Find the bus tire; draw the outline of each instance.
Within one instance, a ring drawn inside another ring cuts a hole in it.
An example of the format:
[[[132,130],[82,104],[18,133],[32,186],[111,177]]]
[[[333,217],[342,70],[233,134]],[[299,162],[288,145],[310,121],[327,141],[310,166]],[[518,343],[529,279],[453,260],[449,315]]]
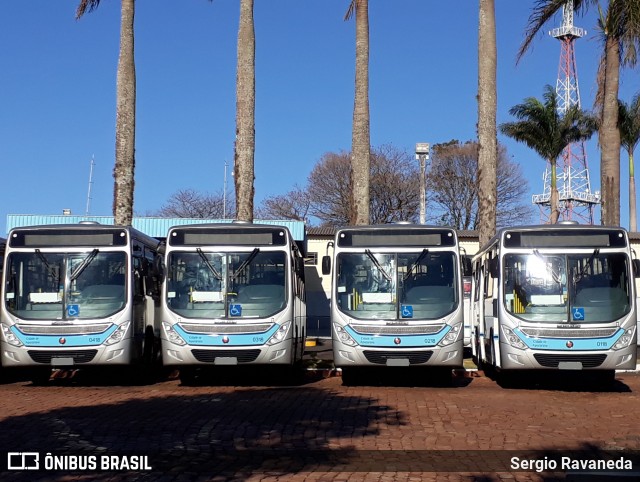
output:
[[[29,377],[31,381],[34,386],[42,386],[47,385],[51,378],[52,374],[52,369],[49,365],[45,367],[37,367],[30,370]]]
[[[597,386],[606,389],[611,388],[615,381],[615,370],[597,370],[593,371],[591,379]]]
[[[185,386],[191,386],[195,385],[198,379],[197,372],[197,368],[190,366],[183,366],[185,367],[180,367],[179,372],[179,376],[181,384]]]
[[[352,386],[362,382],[362,370],[357,367],[347,367],[342,369],[342,384],[346,386]]]

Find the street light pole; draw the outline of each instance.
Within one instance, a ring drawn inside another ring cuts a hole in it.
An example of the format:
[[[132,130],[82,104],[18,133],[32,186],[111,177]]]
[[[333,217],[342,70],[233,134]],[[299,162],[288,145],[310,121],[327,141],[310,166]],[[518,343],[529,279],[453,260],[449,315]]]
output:
[[[420,179],[420,224],[426,224],[426,161],[429,159],[430,147],[429,143],[417,143],[415,148],[416,158],[419,162],[420,167],[420,171],[419,175]]]

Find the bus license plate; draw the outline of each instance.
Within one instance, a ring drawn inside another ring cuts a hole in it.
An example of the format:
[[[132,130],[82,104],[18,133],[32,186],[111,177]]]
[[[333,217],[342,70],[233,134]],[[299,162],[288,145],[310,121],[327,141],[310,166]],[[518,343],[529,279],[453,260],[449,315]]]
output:
[[[237,357],[216,357],[214,360],[214,365],[236,365],[238,364]]]
[[[54,366],[73,366],[74,364],[74,359],[71,357],[52,357],[51,360],[51,365]]]
[[[390,359],[386,359],[386,365],[389,366],[400,366],[404,367],[410,365],[409,360],[408,358],[394,358]]]
[[[558,367],[558,369],[563,370],[582,370],[583,366],[581,362],[568,362],[564,361],[566,362],[559,362]]]

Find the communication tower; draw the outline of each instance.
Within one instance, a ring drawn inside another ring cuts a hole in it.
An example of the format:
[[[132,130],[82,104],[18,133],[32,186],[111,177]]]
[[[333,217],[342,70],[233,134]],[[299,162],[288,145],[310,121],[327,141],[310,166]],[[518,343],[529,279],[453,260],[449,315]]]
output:
[[[600,203],[600,192],[591,193],[589,173],[584,142],[576,142],[567,146],[557,161],[557,185],[559,197],[559,221],[566,220],[574,220],[593,225],[593,211],[595,206]],[[573,22],[574,14],[574,0],[568,0],[563,8],[563,22],[561,27],[553,29],[549,34],[561,42],[561,50],[556,87],[559,114],[563,114],[572,106],[581,107],[574,46],[575,40],[585,35],[586,30],[574,26]],[[550,215],[551,179],[551,167],[548,162],[543,176],[544,190],[543,194],[533,195],[533,203],[539,205],[542,223],[548,223]]]

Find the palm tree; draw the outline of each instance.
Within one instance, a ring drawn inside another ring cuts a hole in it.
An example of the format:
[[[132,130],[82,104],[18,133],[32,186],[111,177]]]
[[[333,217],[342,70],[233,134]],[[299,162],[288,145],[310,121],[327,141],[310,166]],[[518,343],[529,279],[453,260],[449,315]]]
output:
[[[237,220],[253,222],[254,192],[254,165],[255,143],[255,35],[253,14],[254,0],[241,0],[237,51],[236,109],[236,134],[234,158],[234,174],[236,197]]]
[[[526,34],[518,55],[520,59],[542,27],[569,1],[573,1],[575,12],[585,11],[591,6],[596,6],[600,12],[599,26],[602,32],[604,40],[603,58],[601,64],[602,68],[598,78],[598,94],[596,100],[600,113],[599,140],[601,155],[602,225],[620,225],[620,135],[618,129],[618,110],[619,74],[621,66],[635,67],[637,60],[637,51],[640,41],[640,2],[636,0],[609,0],[605,13],[600,9],[600,0],[537,0],[528,24]]]
[[[629,229],[633,232],[637,232],[636,196],[634,172],[634,151],[640,140],[640,93],[634,96],[629,106],[624,101],[619,101],[618,120],[618,125],[621,141],[621,145],[627,152],[629,160]]]
[[[357,225],[366,225],[370,223],[369,205],[370,201],[369,185],[370,167],[370,123],[368,94],[369,90],[368,70],[369,62],[369,35],[368,0],[352,0],[344,19],[349,20],[355,13],[356,23],[356,54],[355,93],[352,132],[351,193],[351,198],[353,216],[351,223]]]
[[[499,131],[519,142],[522,142],[534,150],[551,165],[551,195],[550,200],[551,210],[550,223],[557,223],[559,216],[559,197],[557,187],[557,179],[556,166],[557,160],[567,145],[589,139],[596,129],[597,125],[596,119],[583,111],[576,105],[569,107],[563,115],[559,113],[556,93],[552,86],[546,84],[543,96],[544,102],[532,97],[526,98],[524,102],[513,107],[508,112],[520,121],[502,123]]]
[[[134,52],[134,24],[135,0],[121,0],[121,15],[120,48],[117,72],[116,103],[116,142],[115,155],[113,211],[115,225],[131,225],[133,214],[133,206],[135,174],[135,132],[136,82]],[[86,12],[90,12],[99,6],[101,0],[81,0],[76,11],[76,18],[80,19]]]
[[[494,0],[480,0],[479,9],[478,73],[478,133],[479,151],[478,156],[479,208],[479,237],[480,245],[484,246],[494,234],[496,229],[497,179],[497,160],[498,152],[496,120],[497,102],[497,86],[496,81],[497,55],[495,15]]]

